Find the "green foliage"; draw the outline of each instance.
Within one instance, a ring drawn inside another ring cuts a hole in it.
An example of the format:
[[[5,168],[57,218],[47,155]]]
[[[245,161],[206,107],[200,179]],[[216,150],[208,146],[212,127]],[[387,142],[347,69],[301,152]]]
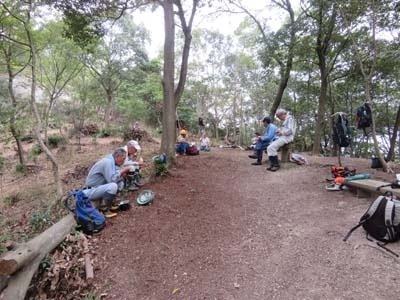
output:
[[[95,292],[91,291],[90,291],[80,300],[96,300],[100,299],[100,298],[96,296]]]
[[[6,161],[1,152],[0,154],[0,171],[2,171],[5,165],[5,161]]]
[[[155,166],[155,175],[158,176],[163,176],[167,175],[168,171],[167,166],[167,164],[163,162],[163,158],[160,156],[156,156],[152,158]]]
[[[60,144],[61,145],[65,145],[67,142],[66,138],[64,136],[58,135],[52,135],[48,136],[48,146],[51,148],[58,148]]]
[[[2,245],[6,242],[11,239],[11,234],[7,232],[0,234],[0,254],[5,252],[8,250]]]
[[[21,164],[17,164],[15,169],[17,173],[24,174],[26,174],[27,169],[25,165]]]
[[[47,227],[51,222],[51,215],[49,211],[41,211],[31,216],[29,223],[33,231],[37,232],[41,231]]]
[[[42,152],[42,150],[39,144],[34,144],[31,149],[30,153],[32,157],[35,157],[39,156]]]

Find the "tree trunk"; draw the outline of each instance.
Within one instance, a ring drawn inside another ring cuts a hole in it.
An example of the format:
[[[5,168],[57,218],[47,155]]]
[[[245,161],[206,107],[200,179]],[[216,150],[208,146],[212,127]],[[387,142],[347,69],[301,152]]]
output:
[[[8,77],[8,90],[12,105],[13,109],[17,110],[17,101],[15,96],[13,83],[15,75],[12,70],[11,53],[11,48],[8,52],[4,49],[4,53],[6,60],[7,69]],[[12,135],[16,142],[19,161],[20,165],[25,165],[25,161],[23,153],[23,149],[21,141],[20,132],[16,126],[16,115],[17,111],[11,115],[10,120],[10,130]]]
[[[32,75],[31,84],[31,90],[30,103],[36,122],[35,132],[37,140],[41,148],[46,154],[52,164],[53,176],[55,181],[56,187],[56,199],[53,204],[54,206],[62,197],[63,193],[60,176],[59,175],[58,163],[57,163],[56,159],[49,149],[45,144],[41,136],[41,130],[42,128],[40,115],[36,103],[36,51],[33,39],[31,33],[30,28],[30,24],[24,23],[26,33],[28,38],[30,50],[31,58],[31,77]]]
[[[0,295],[0,300],[23,300],[28,289],[32,278],[43,258],[60,244],[71,231],[76,224],[73,214],[69,214],[35,238],[28,242],[24,245],[20,245],[15,251],[19,249],[31,249],[32,252],[36,252],[40,253],[31,261],[26,261],[24,265],[19,265],[19,271],[12,276],[8,281],[8,285]]]
[[[107,104],[106,110],[105,111],[104,118],[105,128],[108,129],[110,125],[111,115],[114,101],[113,92],[110,90],[106,90]]]
[[[174,87],[174,70],[175,52],[174,48],[175,42],[175,32],[174,21],[173,0],[166,0],[162,2],[164,14],[165,30],[164,53],[164,59],[163,88],[163,114],[162,123],[163,127],[162,131],[161,152],[166,154],[170,162],[175,162],[175,158],[176,122],[176,111]]]
[[[392,136],[390,142],[390,146],[387,158],[389,162],[390,161],[394,161],[395,157],[394,153],[396,141],[397,140],[400,123],[400,106],[399,104],[397,111],[396,120],[394,125],[393,130]]]

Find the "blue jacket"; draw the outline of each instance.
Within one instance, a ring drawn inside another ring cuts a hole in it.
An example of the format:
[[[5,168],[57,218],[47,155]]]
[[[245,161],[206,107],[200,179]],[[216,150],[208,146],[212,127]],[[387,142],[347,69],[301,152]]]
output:
[[[261,141],[264,143],[269,143],[275,139],[276,137],[277,126],[271,123],[266,127],[266,129],[264,134],[261,138]]]

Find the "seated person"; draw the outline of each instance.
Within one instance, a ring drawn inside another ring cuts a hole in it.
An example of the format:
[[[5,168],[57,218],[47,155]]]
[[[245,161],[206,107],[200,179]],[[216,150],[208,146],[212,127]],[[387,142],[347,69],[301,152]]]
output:
[[[128,190],[132,191],[136,191],[143,184],[139,181],[141,177],[139,172],[141,167],[143,166],[143,162],[142,158],[138,159],[138,155],[141,150],[139,143],[135,140],[131,140],[123,147],[126,152],[126,157],[122,167],[131,166],[131,168],[127,175],[125,179],[125,186]]]
[[[254,135],[254,136],[251,140],[251,144],[248,148],[248,149],[253,150],[255,150],[255,147],[257,142],[260,135],[260,133],[259,132],[255,132]],[[254,152],[254,155],[256,155],[256,152]]]
[[[180,132],[180,134],[177,139],[177,141],[176,152],[181,155],[186,154],[187,149],[189,146],[186,129],[185,131],[183,128]]]
[[[100,209],[107,218],[113,217],[118,215],[110,210],[114,208],[113,203],[119,190],[122,190],[123,186],[123,179],[128,173],[130,169],[130,166],[119,168],[125,160],[126,156],[126,151],[122,148],[118,148],[111,154],[110,154],[96,162],[91,168],[86,179],[83,192],[90,200],[101,200]]]
[[[267,149],[268,145],[276,138],[277,127],[273,124],[272,125],[271,120],[269,116],[265,116],[263,119],[263,124],[265,128],[265,132],[263,136],[258,135],[257,140],[255,147],[255,154],[253,155],[249,155],[250,158],[255,158],[258,160],[255,162],[251,164],[253,165],[261,165],[262,163],[263,151]]]
[[[210,151],[210,147],[211,143],[209,138],[206,132],[204,132],[201,137],[200,140],[200,150],[203,151],[208,151],[206,152]]]
[[[296,124],[294,118],[290,115],[288,113],[285,109],[278,109],[276,113],[276,117],[280,119],[283,123],[281,128],[277,130],[276,135],[277,133],[277,138],[267,147],[267,151],[269,158],[270,166],[266,169],[273,172],[279,170],[280,166],[277,154],[278,150],[284,145],[289,143],[293,141],[296,130]]]

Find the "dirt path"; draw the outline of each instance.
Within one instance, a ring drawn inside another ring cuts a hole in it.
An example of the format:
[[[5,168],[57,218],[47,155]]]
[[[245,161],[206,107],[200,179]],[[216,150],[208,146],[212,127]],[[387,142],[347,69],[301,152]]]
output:
[[[328,192],[324,190],[325,178],[329,176],[329,168],[321,165],[327,163],[326,159],[312,158],[306,166],[287,165],[276,173],[267,172],[264,166],[252,166],[246,152],[230,149],[215,149],[196,157],[179,156],[178,167],[172,171],[173,176],[162,178],[145,187],[157,192],[154,205],[146,207],[133,206],[130,211],[124,212],[110,222],[95,244],[97,248],[96,264],[100,269],[96,271],[96,285],[100,291],[108,295],[103,299],[131,299],[146,300],[169,299],[228,299],[399,299],[400,289],[397,280],[399,273],[399,260],[367,241],[363,229],[356,231],[347,243],[342,242],[343,236],[358,220],[368,207],[370,200],[357,198],[347,191],[341,192]],[[400,254],[400,244],[388,246]],[[357,170],[367,167],[361,163]]]

